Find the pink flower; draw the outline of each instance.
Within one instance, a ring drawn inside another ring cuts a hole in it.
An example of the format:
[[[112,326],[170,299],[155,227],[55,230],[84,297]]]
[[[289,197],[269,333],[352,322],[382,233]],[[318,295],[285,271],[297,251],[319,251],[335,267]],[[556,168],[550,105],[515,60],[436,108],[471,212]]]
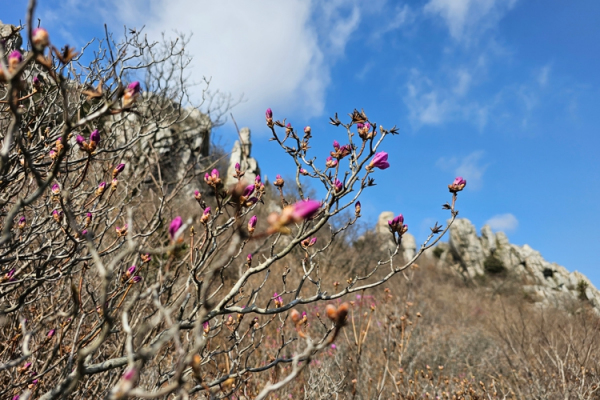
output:
[[[22,62],[22,55],[19,51],[15,50],[10,53],[10,54],[8,58],[8,62],[10,67],[14,68],[15,67],[20,63]]]
[[[467,182],[464,178],[460,177],[456,177],[452,184],[448,186],[450,192],[455,193],[456,193],[463,190],[466,185]]]
[[[299,171],[299,173],[305,176],[307,176],[309,174],[308,171],[302,168],[300,168]]]
[[[333,141],[333,146],[336,151],[339,151],[340,147],[340,145],[338,141],[336,140]]]
[[[316,244],[317,240],[317,237],[315,237],[311,239],[309,243],[309,246],[314,246],[312,245]]]
[[[402,214],[399,214],[399,215],[392,219],[393,220],[388,221],[388,226],[391,232],[393,233],[398,232],[400,236],[401,235],[405,233],[408,229],[408,225],[403,224],[404,222],[404,218]]]
[[[375,154],[374,158],[371,161],[367,168],[367,169],[378,168],[383,170],[388,168],[390,165],[388,161],[388,153],[384,152],[380,152],[376,154]]]
[[[55,333],[55,329],[51,329],[47,334],[47,338],[49,339],[53,337]]]
[[[76,142],[82,149],[85,148],[86,142],[84,137],[80,135],[77,135],[76,140]]]
[[[174,240],[177,233],[181,227],[182,225],[182,217],[178,216],[174,218],[170,224],[168,231],[171,240]]]
[[[336,193],[337,192],[339,192],[343,190],[343,183],[337,179],[336,178],[334,185]]]
[[[271,109],[269,108],[268,108],[265,113],[266,120],[267,119],[272,119],[273,117],[273,113]]]
[[[294,222],[299,222],[305,219],[308,219],[312,217],[317,213],[321,206],[320,202],[313,200],[303,200],[298,202],[293,205],[292,214],[292,218],[296,221]]]
[[[330,168],[334,168],[337,166],[338,162],[337,160],[330,156],[326,158],[326,167]]]

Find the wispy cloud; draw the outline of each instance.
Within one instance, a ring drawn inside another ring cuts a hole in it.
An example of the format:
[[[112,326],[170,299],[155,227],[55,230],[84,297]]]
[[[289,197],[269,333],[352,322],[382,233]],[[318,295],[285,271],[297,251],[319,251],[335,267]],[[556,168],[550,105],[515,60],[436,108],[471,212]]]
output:
[[[548,64],[544,66],[537,72],[536,77],[538,84],[542,87],[548,86],[547,85],[549,81],[551,69],[551,66],[552,65]]]
[[[484,159],[485,153],[482,149],[471,153],[464,157],[442,157],[437,161],[436,165],[443,170],[452,171],[457,176],[461,176],[467,180],[467,187],[471,190],[478,190],[482,188],[483,184],[483,176],[489,165]]]
[[[485,224],[489,225],[493,230],[498,231],[508,232],[515,231],[517,228],[519,223],[517,218],[513,214],[509,213],[502,214],[496,215],[487,220]]]
[[[469,42],[476,39],[483,32],[494,27],[497,23],[515,4],[517,0],[430,0],[424,7],[425,14],[433,15],[441,18],[447,26],[451,35],[455,40],[463,42]]]

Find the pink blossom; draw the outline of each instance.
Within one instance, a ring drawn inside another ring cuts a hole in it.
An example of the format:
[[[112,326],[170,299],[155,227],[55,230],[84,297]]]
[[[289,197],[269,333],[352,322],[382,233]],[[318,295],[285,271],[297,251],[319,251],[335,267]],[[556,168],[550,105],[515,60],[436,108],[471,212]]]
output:
[[[383,169],[381,170],[387,169],[390,165],[388,161],[388,153],[384,152],[380,152],[376,154],[375,154],[374,158],[371,161],[369,165],[369,169],[376,168]]]
[[[177,232],[178,232],[182,225],[182,219],[180,216],[176,216],[171,222],[168,230],[171,240],[174,240]]]

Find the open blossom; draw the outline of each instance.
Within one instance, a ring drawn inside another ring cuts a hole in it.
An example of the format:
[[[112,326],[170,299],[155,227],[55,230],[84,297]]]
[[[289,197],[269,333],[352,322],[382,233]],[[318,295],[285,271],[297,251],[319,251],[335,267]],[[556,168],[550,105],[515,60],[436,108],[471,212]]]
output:
[[[279,232],[286,233],[290,232],[286,226],[292,223],[298,223],[304,220],[312,217],[317,213],[321,206],[320,202],[313,200],[302,200],[292,205],[286,206],[280,214],[273,213],[267,218],[270,226],[269,233]]]
[[[49,45],[49,36],[47,30],[43,28],[39,27],[40,28],[35,28],[32,32],[32,42],[34,46],[38,49],[42,49]]]
[[[383,170],[388,168],[390,165],[388,161],[388,153],[384,152],[378,152],[380,153],[376,153],[374,157],[371,161],[367,167],[368,170],[372,170],[374,168],[378,168]]]
[[[455,193],[456,193],[463,190],[466,185],[467,181],[462,177],[456,177],[452,184],[448,186],[450,192]]]
[[[257,216],[252,216],[249,221],[248,224],[248,230],[251,234],[254,232],[256,224],[257,224]]]
[[[169,236],[171,240],[175,240],[176,235],[177,233],[180,229],[182,225],[182,219],[180,216],[176,216],[171,222],[168,230]]]

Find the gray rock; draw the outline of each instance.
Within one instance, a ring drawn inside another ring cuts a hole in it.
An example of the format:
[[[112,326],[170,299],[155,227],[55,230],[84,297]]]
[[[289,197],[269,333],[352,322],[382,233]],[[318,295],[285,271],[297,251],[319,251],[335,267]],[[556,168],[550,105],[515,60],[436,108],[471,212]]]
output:
[[[386,251],[395,249],[396,245],[390,232],[388,224],[388,221],[392,220],[395,216],[393,212],[389,211],[384,211],[379,215],[377,223],[375,227],[375,231],[380,237],[381,249]],[[416,241],[413,235],[407,232],[402,237],[401,249],[405,262],[410,260],[416,255]]]
[[[10,24],[3,24],[0,19],[0,40],[5,41],[5,48],[10,51],[13,50],[17,50],[21,49],[23,42],[22,37],[20,33],[20,28]]]
[[[245,172],[242,179],[249,183],[253,183],[257,175],[260,175],[260,171],[257,160],[251,157],[251,132],[249,128],[245,127],[245,128],[240,129],[239,136],[240,140],[236,140],[233,147],[227,171],[226,183],[231,184],[237,182],[235,178],[235,164],[239,162],[241,171]]]
[[[570,272],[565,268],[557,264],[546,261],[539,252],[533,249],[528,245],[519,246],[510,244],[506,235],[502,232],[493,233],[490,227],[486,225],[481,230],[481,236],[477,236],[476,228],[467,219],[457,219],[450,229],[448,244],[440,244],[442,250],[438,265],[449,266],[470,278],[485,274],[485,262],[488,257],[492,256],[500,260],[504,266],[507,273],[518,278],[522,283],[524,292],[534,301],[542,304],[558,306],[565,304],[565,300],[575,300],[585,297],[594,308],[600,313],[600,293],[594,286],[587,277],[576,271]]]

